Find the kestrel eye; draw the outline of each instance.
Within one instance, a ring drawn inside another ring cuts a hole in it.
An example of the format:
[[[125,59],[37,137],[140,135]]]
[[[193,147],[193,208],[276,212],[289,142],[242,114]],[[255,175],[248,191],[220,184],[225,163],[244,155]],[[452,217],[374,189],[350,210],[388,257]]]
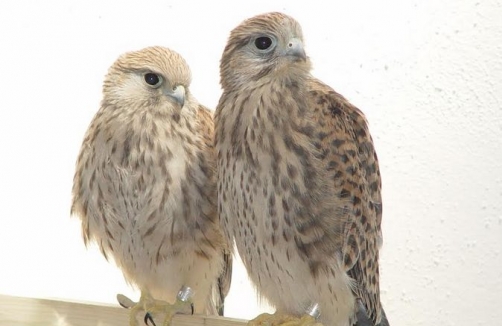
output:
[[[147,84],[151,86],[158,87],[162,82],[162,77],[154,73],[147,73],[144,75],[144,79]]]
[[[271,38],[266,36],[264,36],[256,38],[254,43],[257,49],[261,50],[265,50],[269,49],[273,42]]]

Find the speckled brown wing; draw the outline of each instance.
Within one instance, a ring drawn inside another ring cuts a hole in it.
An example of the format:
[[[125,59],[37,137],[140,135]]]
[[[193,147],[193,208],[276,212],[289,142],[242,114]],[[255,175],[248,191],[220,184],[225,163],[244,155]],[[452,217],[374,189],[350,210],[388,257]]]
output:
[[[377,158],[364,114],[339,94],[318,80],[312,79],[309,83],[310,108],[314,108],[314,114],[318,127],[317,131],[318,145],[322,153],[321,157],[335,188],[335,194],[340,197],[341,201],[347,203],[345,209],[348,215],[344,228],[344,243],[342,251],[343,262],[346,272],[354,281],[353,291],[356,297],[361,300],[371,320],[376,324],[381,320],[381,307],[379,293],[379,277],[378,260],[381,237],[381,222],[382,214],[381,191],[381,181]]]
[[[230,289],[231,281],[233,260],[232,258],[230,244],[227,244],[228,248],[223,253],[223,264],[224,264],[221,275],[218,279],[217,283],[214,287],[213,295],[213,299],[217,312],[220,316],[224,316],[224,301]],[[212,151],[213,155],[209,157],[216,162],[216,153],[214,149],[214,125],[213,112],[204,106],[200,105],[197,113],[198,127],[204,136],[204,144]],[[213,171],[213,175],[216,179],[216,171]],[[213,163],[209,166],[215,166]],[[215,201],[215,207],[217,204]]]

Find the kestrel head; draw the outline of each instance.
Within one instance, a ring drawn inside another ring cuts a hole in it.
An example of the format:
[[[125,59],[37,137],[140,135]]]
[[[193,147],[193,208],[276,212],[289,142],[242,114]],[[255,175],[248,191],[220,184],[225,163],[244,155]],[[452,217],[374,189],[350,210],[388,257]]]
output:
[[[222,87],[227,90],[233,87],[238,87],[248,82],[263,80],[263,78],[274,78],[291,75],[301,75],[310,72],[310,63],[305,53],[302,30],[298,22],[291,17],[281,13],[274,12],[256,16],[246,20],[234,29],[231,33],[220,63],[220,74]]]
[[[149,47],[138,51],[126,53],[119,57],[109,70],[103,85],[104,102],[122,107],[145,107],[170,108],[174,110],[181,110],[188,95],[188,90],[191,80],[191,73],[187,64],[181,55],[169,49],[162,47]]]

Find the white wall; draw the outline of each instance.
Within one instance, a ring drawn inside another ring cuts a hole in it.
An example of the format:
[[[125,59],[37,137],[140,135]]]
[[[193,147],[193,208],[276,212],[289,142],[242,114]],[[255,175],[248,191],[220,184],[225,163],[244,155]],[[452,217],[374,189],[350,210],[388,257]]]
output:
[[[115,303],[116,292],[136,295],[125,284],[119,271],[104,260],[95,248],[85,249],[81,240],[78,221],[69,217],[70,193],[75,161],[84,132],[99,105],[102,79],[108,67],[122,52],[150,45],[164,45],[179,51],[191,65],[194,79],[192,91],[202,103],[215,107],[220,94],[218,64],[229,31],[244,19],[258,13],[279,9],[296,17],[303,26],[309,54],[314,64],[315,74],[347,97],[367,113],[381,162],[384,191],[384,247],[381,258],[383,301],[392,325],[498,325],[502,317],[502,140],[502,3],[494,0],[392,1],[275,1],[266,0],[242,2],[190,1],[0,1],[0,293],[16,295],[73,299]],[[231,316],[249,318],[257,314],[256,299],[242,269],[238,268],[226,311]]]

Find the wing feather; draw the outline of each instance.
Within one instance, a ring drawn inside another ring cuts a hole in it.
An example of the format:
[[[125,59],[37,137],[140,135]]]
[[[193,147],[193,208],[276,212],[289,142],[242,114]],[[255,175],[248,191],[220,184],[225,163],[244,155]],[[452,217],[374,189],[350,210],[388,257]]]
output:
[[[379,274],[378,263],[379,245],[381,241],[381,220],[382,216],[381,181],[378,161],[366,119],[363,113],[332,89],[316,79],[312,79],[308,82],[310,106],[314,108],[314,114],[318,128],[316,138],[319,143],[315,146],[324,150],[321,158],[335,189],[335,195],[344,200],[348,203],[347,211],[348,217],[345,222],[344,231],[344,244],[342,250],[343,265],[347,273],[354,281],[353,291],[357,298],[361,300],[370,318],[375,324],[381,320],[381,310],[379,294]]]

